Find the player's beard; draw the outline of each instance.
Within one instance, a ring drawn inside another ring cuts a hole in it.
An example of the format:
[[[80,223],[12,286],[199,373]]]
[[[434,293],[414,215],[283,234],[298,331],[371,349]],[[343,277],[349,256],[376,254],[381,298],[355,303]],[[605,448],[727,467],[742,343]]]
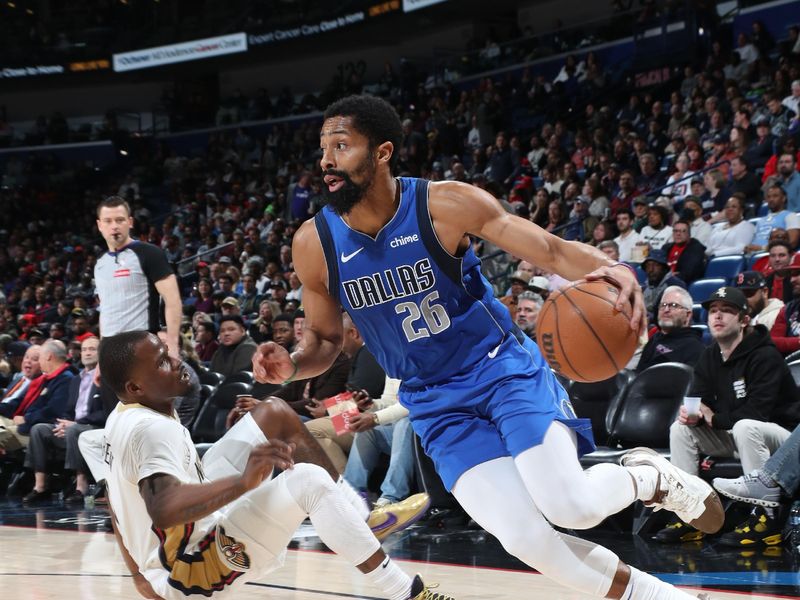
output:
[[[374,164],[370,155],[356,168],[354,175],[361,175],[362,183],[355,183],[347,172],[334,169],[330,169],[324,172],[322,176],[331,175],[342,178],[344,185],[338,190],[331,192],[327,186],[323,186],[323,192],[327,203],[339,216],[348,214],[365,196],[374,181]]]

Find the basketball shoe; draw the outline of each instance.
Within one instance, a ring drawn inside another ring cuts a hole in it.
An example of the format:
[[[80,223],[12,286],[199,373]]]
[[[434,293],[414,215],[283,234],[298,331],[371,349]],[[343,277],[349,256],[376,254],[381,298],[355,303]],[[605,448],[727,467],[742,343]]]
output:
[[[731,531],[721,536],[718,541],[720,545],[731,547],[750,547],[759,544],[770,546],[782,543],[782,528],[781,523],[774,514],[768,514],[764,508],[755,507],[751,513],[750,517]]]
[[[430,586],[426,586],[418,573],[414,578],[412,584],[411,593],[408,600],[455,600],[451,597],[437,592],[430,591],[434,588],[438,587],[438,584],[434,584]]]
[[[698,477],[691,475],[676,467],[652,449],[640,447],[631,450],[621,457],[621,466],[638,466],[647,465],[656,469],[659,475],[654,498],[644,503],[657,511],[663,509],[671,511],[686,523],[705,533],[717,533],[724,523],[724,510],[717,494],[712,487]]]
[[[422,518],[430,505],[430,497],[425,492],[411,496],[402,501],[381,506],[374,509],[371,513],[367,522],[377,539],[382,541],[391,534],[403,530]]]

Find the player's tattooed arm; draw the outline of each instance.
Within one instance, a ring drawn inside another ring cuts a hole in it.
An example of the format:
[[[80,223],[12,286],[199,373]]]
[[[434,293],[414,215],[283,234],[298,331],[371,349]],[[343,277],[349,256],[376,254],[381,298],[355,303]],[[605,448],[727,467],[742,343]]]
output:
[[[163,529],[195,521],[212,513],[239,497],[248,490],[241,477],[231,477],[204,484],[183,484],[174,476],[158,473],[139,481],[139,490],[154,525],[159,529]]]
[[[155,527],[162,529],[195,521],[208,515],[228,504],[246,492],[255,488],[270,476],[275,466],[285,471],[294,467],[293,457],[295,446],[278,440],[270,440],[251,449],[246,466],[240,475],[199,484],[184,484],[175,477],[164,473],[157,473],[139,481],[139,491],[144,500],[149,515]]]

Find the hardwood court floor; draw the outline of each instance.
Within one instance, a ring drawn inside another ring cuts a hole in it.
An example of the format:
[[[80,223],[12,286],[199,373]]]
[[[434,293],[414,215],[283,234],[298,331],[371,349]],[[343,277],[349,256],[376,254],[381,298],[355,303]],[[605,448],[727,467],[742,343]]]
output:
[[[0,503],[0,588],[5,598],[38,600],[52,598],[76,600],[139,599],[125,569],[112,535],[103,532],[104,511],[72,511],[56,504],[42,509],[25,509],[17,503]],[[407,572],[420,572],[427,581],[441,583],[441,589],[459,600],[475,600],[507,598],[581,600],[588,597],[565,590],[506,555],[493,538],[480,531],[462,528],[444,532],[417,527],[388,539],[384,546]],[[800,598],[800,578],[791,553],[785,548],[725,552],[711,543],[668,547],[651,543],[644,537],[594,530],[589,537],[615,550],[624,560],[684,587],[691,592],[706,589],[714,600],[786,598]],[[297,533],[284,568],[255,583],[242,586],[235,599],[316,600],[343,598],[381,599],[380,592],[366,583],[359,573],[342,559],[325,551],[310,526],[305,526]]]

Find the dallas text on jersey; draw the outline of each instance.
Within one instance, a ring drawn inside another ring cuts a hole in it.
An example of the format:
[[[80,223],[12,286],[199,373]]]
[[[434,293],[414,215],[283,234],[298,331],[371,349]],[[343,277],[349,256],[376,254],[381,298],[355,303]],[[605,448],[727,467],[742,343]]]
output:
[[[371,275],[343,281],[342,285],[352,309],[356,310],[370,307],[423,292],[434,287],[436,282],[431,263],[429,258],[424,258],[411,265],[400,265],[392,269],[376,272]]]

